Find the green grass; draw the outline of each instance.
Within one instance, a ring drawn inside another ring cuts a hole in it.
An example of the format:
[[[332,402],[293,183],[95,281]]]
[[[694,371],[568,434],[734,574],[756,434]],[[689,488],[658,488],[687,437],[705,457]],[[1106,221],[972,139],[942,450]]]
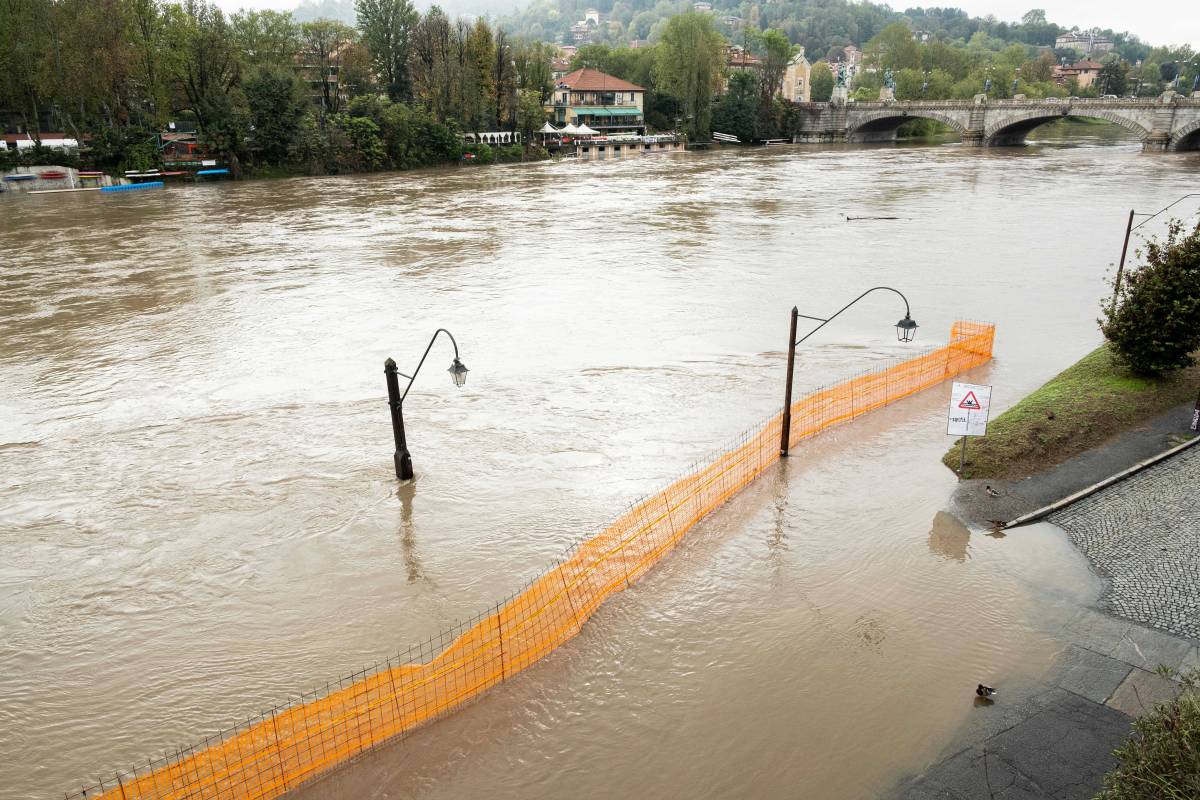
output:
[[[973,437],[968,444],[964,478],[1019,479],[1064,461],[1153,416],[1195,398],[1200,382],[1200,367],[1178,371],[1162,379],[1134,377],[1114,363],[1107,345],[1096,349],[999,416],[990,421],[986,437]],[[958,471],[960,439],[943,457],[943,463],[952,470]]]

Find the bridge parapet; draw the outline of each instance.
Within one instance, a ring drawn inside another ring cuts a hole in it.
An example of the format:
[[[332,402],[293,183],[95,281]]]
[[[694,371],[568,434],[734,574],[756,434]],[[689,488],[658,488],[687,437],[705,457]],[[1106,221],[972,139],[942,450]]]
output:
[[[1155,98],[1138,99],[1118,98],[1062,98],[990,100],[983,96],[970,100],[927,100],[850,102],[845,104],[811,103],[796,104],[801,121],[792,139],[797,142],[882,141],[894,140],[897,129],[906,122],[922,118],[937,121],[956,130],[966,145],[993,146],[1020,144],[1033,129],[1054,119],[1073,116],[1098,118],[1117,124],[1136,134],[1147,150],[1179,150],[1200,148],[1200,97],[1183,97],[1170,92]]]

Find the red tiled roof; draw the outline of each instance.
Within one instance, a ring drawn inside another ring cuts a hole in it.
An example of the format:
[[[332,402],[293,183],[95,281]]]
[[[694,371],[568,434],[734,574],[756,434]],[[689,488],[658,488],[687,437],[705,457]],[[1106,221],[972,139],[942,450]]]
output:
[[[1088,70],[1093,69],[1098,70],[1103,68],[1103,64],[1088,60],[1087,60],[1071,65],[1070,69]]]
[[[623,91],[645,91],[644,88],[592,68],[582,68],[566,75],[559,79],[558,83],[576,91],[604,91],[608,90]]]

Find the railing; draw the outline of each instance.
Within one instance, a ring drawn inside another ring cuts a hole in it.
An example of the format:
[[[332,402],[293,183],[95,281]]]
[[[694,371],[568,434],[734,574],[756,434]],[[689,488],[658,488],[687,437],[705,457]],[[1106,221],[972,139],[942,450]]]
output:
[[[408,651],[258,715],[258,719],[215,734],[169,756],[67,796],[113,800],[178,800],[207,798],[274,799],[383,743],[405,738],[417,728],[464,705],[498,683],[508,680],[571,639],[606,599],[630,586],[667,554],[696,523],[741,490],[780,458],[781,414],[775,415],[708,462],[634,505],[605,530],[572,546],[561,560],[505,600]],[[995,326],[961,321],[954,324],[948,345],[809,393],[792,405],[791,446],[834,426],[935,385],[990,360]]]

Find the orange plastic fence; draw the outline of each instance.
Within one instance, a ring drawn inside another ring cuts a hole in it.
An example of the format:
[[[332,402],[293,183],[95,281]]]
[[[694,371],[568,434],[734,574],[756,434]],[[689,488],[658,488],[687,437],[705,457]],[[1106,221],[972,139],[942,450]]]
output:
[[[74,795],[110,799],[275,798],[372,747],[408,734],[416,727],[454,709],[534,663],[574,636],[603,601],[644,575],[694,525],[778,460],[782,415],[777,415],[708,464],[637,504],[598,535],[580,542],[564,559],[496,607],[391,660],[264,713],[242,725],[127,775],[122,773]],[[915,393],[991,359],[994,325],[961,321],[954,324],[949,345],[806,395],[793,405],[792,445],[829,427]]]

